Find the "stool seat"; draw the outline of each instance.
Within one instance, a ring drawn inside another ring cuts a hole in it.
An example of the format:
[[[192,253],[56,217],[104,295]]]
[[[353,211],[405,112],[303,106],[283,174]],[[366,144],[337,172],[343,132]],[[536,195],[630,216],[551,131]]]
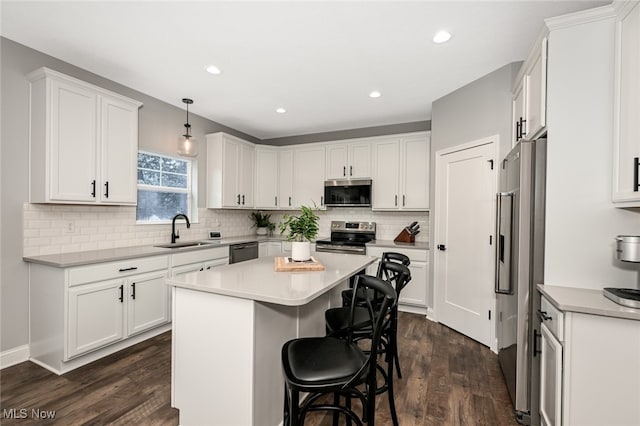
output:
[[[287,342],[283,347],[283,368],[288,379],[290,386],[304,388],[311,391],[317,388],[327,390],[333,387],[340,388],[363,368],[366,364],[368,356],[354,344],[343,339],[332,337],[320,337],[318,338],[303,338]],[[361,372],[363,381],[366,376],[367,370]]]

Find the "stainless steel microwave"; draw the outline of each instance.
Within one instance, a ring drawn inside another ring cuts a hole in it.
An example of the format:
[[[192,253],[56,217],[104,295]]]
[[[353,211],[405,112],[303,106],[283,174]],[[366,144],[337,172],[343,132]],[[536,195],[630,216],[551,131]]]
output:
[[[364,207],[371,206],[371,196],[372,180],[368,179],[356,179],[352,180],[335,180],[325,181],[324,190],[324,202],[326,206],[333,207]]]

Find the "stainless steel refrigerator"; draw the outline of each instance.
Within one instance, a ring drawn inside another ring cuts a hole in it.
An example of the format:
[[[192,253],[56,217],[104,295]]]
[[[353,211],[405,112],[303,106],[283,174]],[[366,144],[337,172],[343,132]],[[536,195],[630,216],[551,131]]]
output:
[[[546,138],[533,141],[520,141],[503,160],[500,171],[500,191],[497,195],[497,229],[495,290],[496,294],[498,354],[500,363],[515,410],[519,423],[539,425],[539,373],[540,321],[537,315],[540,305],[540,298],[535,285],[543,282],[544,266],[544,254]]]

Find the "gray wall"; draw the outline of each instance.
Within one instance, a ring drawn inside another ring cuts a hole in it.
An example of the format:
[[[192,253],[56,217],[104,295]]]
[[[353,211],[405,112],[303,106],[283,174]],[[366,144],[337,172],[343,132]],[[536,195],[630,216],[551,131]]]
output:
[[[94,84],[140,101],[144,103],[139,113],[139,147],[160,153],[175,154],[178,137],[183,133],[186,114],[184,109],[177,108],[146,95],[4,38],[1,38],[1,88],[2,92],[1,107],[1,151],[0,192],[2,211],[0,222],[2,233],[0,253],[2,260],[0,274],[0,352],[28,344],[28,266],[22,260],[23,249],[22,220],[23,204],[28,201],[28,173],[29,165],[28,150],[29,84],[24,76],[35,69],[44,66]],[[199,181],[204,183],[206,160],[205,134],[220,131],[231,133],[250,141],[257,142],[255,138],[206,119],[190,114],[193,134],[199,141],[201,153],[198,158]],[[202,208],[205,204],[205,185],[199,185],[199,203]],[[192,96],[197,103],[197,94],[184,93],[186,97]]]
[[[397,124],[345,130],[294,136],[261,140],[263,144],[278,146],[339,140],[358,138],[379,136],[423,131],[427,131],[431,129],[431,120]]]
[[[511,137],[511,118],[512,96],[511,91],[512,83],[522,63],[516,62],[505,66],[441,98],[433,102],[432,111],[430,181],[435,183],[435,155],[438,151],[494,135],[500,135],[499,159],[504,157],[509,150]],[[435,203],[435,189],[433,185],[430,194],[430,206],[432,206],[430,226],[430,247],[435,247],[437,242],[433,240],[434,226],[438,219],[433,210]],[[430,276],[431,288],[435,288],[434,270],[432,266],[429,272]],[[428,306],[433,307],[433,293],[428,295]],[[434,265],[434,250],[430,250],[430,265]]]

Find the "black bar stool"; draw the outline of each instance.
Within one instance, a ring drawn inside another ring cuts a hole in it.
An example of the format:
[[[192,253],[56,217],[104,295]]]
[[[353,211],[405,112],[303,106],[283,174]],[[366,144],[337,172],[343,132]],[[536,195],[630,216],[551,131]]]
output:
[[[396,304],[396,294],[390,284],[376,277],[364,275],[359,275],[354,284],[354,290],[372,290],[382,295],[381,302],[377,303],[365,296],[365,306],[356,306],[354,302],[349,308],[347,327],[342,338],[331,336],[293,339],[284,344],[282,350],[282,362],[285,384],[284,425],[294,426],[303,424],[307,411],[328,410],[344,414],[358,425],[362,425],[363,421],[373,426],[375,422],[376,377],[378,350],[383,330],[391,322],[392,309]],[[366,353],[357,344],[355,336],[363,326],[371,330],[371,350]],[[358,398],[362,403],[363,411],[361,420],[350,406],[351,398]],[[333,394],[333,404],[317,402],[321,397],[328,394]],[[299,392],[309,392],[308,398],[300,405]],[[341,397],[345,397],[345,405],[341,405]],[[359,385],[364,385],[364,390],[359,389]]]

